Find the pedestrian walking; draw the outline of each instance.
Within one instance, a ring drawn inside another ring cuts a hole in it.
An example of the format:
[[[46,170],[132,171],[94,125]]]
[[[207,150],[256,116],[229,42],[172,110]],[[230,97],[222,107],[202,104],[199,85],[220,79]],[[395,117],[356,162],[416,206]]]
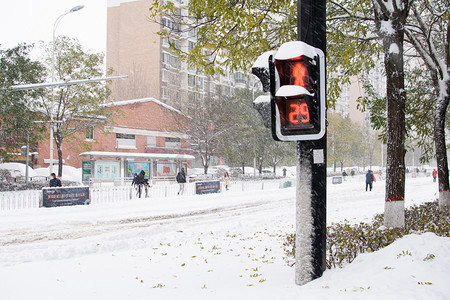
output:
[[[228,190],[230,185],[230,181],[231,179],[229,173],[226,171],[225,170],[224,177],[225,189]]]
[[[285,168],[283,168],[283,177],[286,177],[287,171],[287,169]]]
[[[142,170],[141,171],[137,176],[136,173],[132,183],[137,189],[137,195],[140,199],[142,194],[142,192],[144,188],[146,192],[146,196],[144,197],[148,197],[148,179],[145,178],[145,172],[146,171]]]
[[[51,173],[50,177],[51,177],[50,183],[50,187],[61,187],[62,185],[60,180],[56,177],[55,173]]]
[[[367,170],[369,171],[366,174],[366,191],[367,193],[369,187],[370,189],[371,192],[372,190],[372,186],[375,179],[375,178],[372,171],[371,170]]]
[[[436,182],[437,177],[437,173],[436,169],[433,169],[432,173],[433,181],[434,182]]]
[[[185,168],[181,168],[180,172],[177,174],[176,179],[179,184],[179,188],[178,195],[179,195],[184,193],[184,189],[186,181],[186,175],[184,169]]]

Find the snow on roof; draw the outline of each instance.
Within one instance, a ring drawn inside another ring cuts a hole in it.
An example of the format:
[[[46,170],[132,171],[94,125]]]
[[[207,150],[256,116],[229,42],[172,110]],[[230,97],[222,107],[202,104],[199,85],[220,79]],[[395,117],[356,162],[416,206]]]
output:
[[[118,101],[105,104],[104,105],[105,107],[109,107],[122,106],[140,103],[153,102],[179,114],[184,115],[181,111],[178,110],[173,107],[166,104],[152,97],[148,97],[150,98],[145,98],[129,100]]]
[[[93,157],[106,158],[120,158],[153,159],[167,159],[190,160],[194,160],[195,158],[194,156],[185,154],[175,154],[153,153],[134,153],[116,152],[94,151],[87,151],[89,152],[84,152],[79,155],[85,157],[89,157],[89,156]]]

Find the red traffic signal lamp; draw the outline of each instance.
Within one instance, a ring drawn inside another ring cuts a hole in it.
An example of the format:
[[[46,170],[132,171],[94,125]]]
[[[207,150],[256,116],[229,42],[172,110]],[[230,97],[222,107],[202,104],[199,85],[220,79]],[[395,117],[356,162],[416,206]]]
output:
[[[325,79],[325,58],[322,51],[299,41],[284,43],[274,56],[269,57],[270,89],[271,94],[272,128],[272,134],[275,140],[284,141],[311,140],[317,140],[324,136],[326,130],[325,126],[326,122]]]

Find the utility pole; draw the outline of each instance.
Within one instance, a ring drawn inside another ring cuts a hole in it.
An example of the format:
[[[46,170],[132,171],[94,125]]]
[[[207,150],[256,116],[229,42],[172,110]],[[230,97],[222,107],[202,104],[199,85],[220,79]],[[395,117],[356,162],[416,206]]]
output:
[[[301,285],[321,276],[326,267],[326,134],[318,140],[297,141],[297,187],[296,204],[297,208],[296,217],[296,265],[295,280],[296,284]],[[298,40],[306,43],[321,50],[326,54],[326,0],[297,0],[298,18]]]
[[[252,66],[252,73],[260,79],[263,87],[263,91],[267,93],[254,100],[254,107],[262,116],[266,127],[270,128],[274,141],[297,142],[296,223],[295,258],[295,282],[299,285],[305,284],[316,278],[321,277],[326,267],[326,67],[325,51],[326,45],[325,16],[326,0],[297,0],[298,10],[298,41],[287,42],[281,45],[278,50],[269,51],[261,54]]]

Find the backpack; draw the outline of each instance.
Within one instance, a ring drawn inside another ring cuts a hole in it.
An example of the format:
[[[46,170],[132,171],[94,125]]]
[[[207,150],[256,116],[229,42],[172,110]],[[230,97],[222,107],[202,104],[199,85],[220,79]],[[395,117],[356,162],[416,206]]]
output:
[[[179,172],[176,177],[177,182],[180,183],[183,181],[183,174],[182,176],[181,172]]]

